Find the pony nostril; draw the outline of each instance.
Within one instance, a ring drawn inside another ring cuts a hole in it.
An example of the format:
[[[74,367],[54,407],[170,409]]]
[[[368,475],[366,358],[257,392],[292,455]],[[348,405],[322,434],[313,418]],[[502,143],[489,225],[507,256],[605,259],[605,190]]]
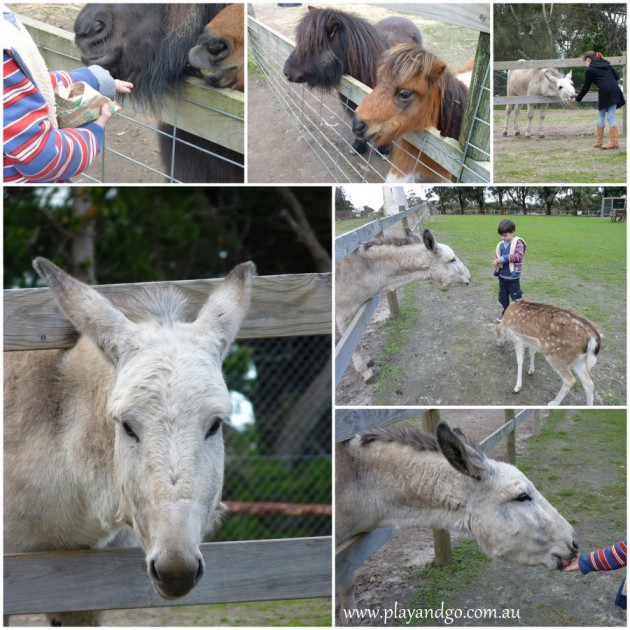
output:
[[[223,53],[225,53],[228,47],[226,43],[222,40],[215,40],[208,43],[207,48],[208,53],[213,56],[217,56]]]
[[[367,129],[367,123],[359,117],[355,115],[353,118],[352,126],[352,130],[355,135],[360,135],[364,134]]]

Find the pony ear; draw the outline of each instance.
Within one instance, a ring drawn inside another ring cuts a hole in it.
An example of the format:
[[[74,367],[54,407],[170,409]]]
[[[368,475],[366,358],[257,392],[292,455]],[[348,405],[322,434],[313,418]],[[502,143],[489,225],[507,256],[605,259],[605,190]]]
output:
[[[482,479],[487,468],[484,456],[478,452],[472,447],[466,443],[462,432],[458,430],[452,431],[446,422],[440,422],[437,427],[436,434],[440,449],[448,461],[455,469],[464,474],[476,479]]]
[[[428,80],[433,83],[437,82],[440,79],[447,67],[446,63],[441,60],[436,58],[432,65],[430,72],[428,74]]]
[[[50,288],[60,307],[78,331],[92,339],[110,361],[115,365],[120,356],[122,346],[128,342],[136,327],[126,316],[107,299],[91,287],[73,278],[47,259],[38,256],[33,262],[33,267]]]
[[[425,229],[422,237],[425,247],[429,250],[435,254],[437,254],[437,243],[433,235],[429,229]]]
[[[249,307],[251,294],[251,279],[255,274],[256,268],[253,262],[246,262],[235,267],[211,293],[200,310],[197,318],[193,325],[201,335],[214,341],[218,338],[222,359],[234,340]]]
[[[332,39],[341,27],[341,23],[338,19],[333,17],[328,21],[327,26],[327,30],[328,36]]]

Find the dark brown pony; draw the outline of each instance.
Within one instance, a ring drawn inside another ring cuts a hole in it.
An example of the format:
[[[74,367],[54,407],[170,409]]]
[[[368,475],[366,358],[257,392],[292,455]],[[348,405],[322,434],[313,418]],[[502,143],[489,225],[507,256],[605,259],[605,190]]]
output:
[[[130,100],[151,109],[158,115],[166,95],[176,94],[187,76],[201,76],[198,70],[188,64],[188,53],[196,43],[204,28],[226,5],[220,4],[91,4],[84,5],[74,24],[75,44],[81,54],[81,60],[85,65],[95,64],[103,66],[117,79],[130,81],[135,85]],[[174,179],[185,182],[242,182],[244,178],[243,155],[182,130],[177,130],[174,157]],[[164,170],[169,173],[173,151],[173,126],[160,122],[159,142]],[[200,148],[213,153],[204,153]]]
[[[364,142],[374,141],[380,145],[390,143],[409,132],[424,130],[431,127],[437,128],[443,137],[459,139],[467,101],[468,87],[447,69],[446,64],[435,55],[417,46],[401,44],[384,53],[379,67],[377,85],[358,107],[353,122],[353,131],[356,137]],[[428,181],[441,181],[452,179],[451,174],[427,156],[422,154],[422,165],[418,160],[420,153],[418,149],[401,138],[392,155],[393,166],[387,178]],[[471,60],[457,74],[469,72],[473,69]]]
[[[222,88],[230,88],[243,92],[244,88],[244,4],[234,4],[225,8],[207,24],[196,45],[189,51],[188,60],[192,66],[200,69],[206,82],[213,87]]]
[[[328,8],[323,9],[308,7],[308,11],[297,25],[295,34],[296,46],[285,62],[283,72],[290,82],[307,84],[309,88],[318,88],[328,91],[334,89],[344,73],[371,87],[376,84],[378,61],[384,51],[396,43],[414,43],[421,46],[422,40],[421,34],[415,24],[406,18],[390,17],[372,25],[362,18],[339,10]],[[357,105],[341,94],[340,99],[345,110],[351,115]],[[356,139],[353,148],[359,153],[364,153],[367,148],[366,143]]]

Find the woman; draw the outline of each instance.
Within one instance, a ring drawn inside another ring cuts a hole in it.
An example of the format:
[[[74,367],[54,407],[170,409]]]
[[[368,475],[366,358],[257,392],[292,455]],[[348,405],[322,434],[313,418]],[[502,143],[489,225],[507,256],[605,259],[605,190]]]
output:
[[[625,105],[623,94],[618,84],[619,76],[608,61],[599,52],[589,51],[582,56],[583,64],[587,67],[584,84],[579,94],[575,97],[575,101],[580,102],[588,91],[593,82],[598,88],[598,110],[597,139],[594,148],[609,149],[619,149],[619,135],[615,117],[616,108]],[[606,145],[602,145],[604,132],[606,113],[608,117],[610,140]]]

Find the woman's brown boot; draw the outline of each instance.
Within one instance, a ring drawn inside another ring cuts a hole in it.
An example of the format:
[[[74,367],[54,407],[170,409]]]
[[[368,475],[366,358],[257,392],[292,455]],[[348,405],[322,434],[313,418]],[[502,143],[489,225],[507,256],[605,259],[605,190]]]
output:
[[[601,147],[603,149],[619,149],[619,134],[617,126],[612,126],[609,130],[610,137],[609,142]]]
[[[603,139],[604,131],[605,127],[603,126],[597,125],[597,133],[596,142],[593,146],[593,148],[601,148],[603,143]]]

